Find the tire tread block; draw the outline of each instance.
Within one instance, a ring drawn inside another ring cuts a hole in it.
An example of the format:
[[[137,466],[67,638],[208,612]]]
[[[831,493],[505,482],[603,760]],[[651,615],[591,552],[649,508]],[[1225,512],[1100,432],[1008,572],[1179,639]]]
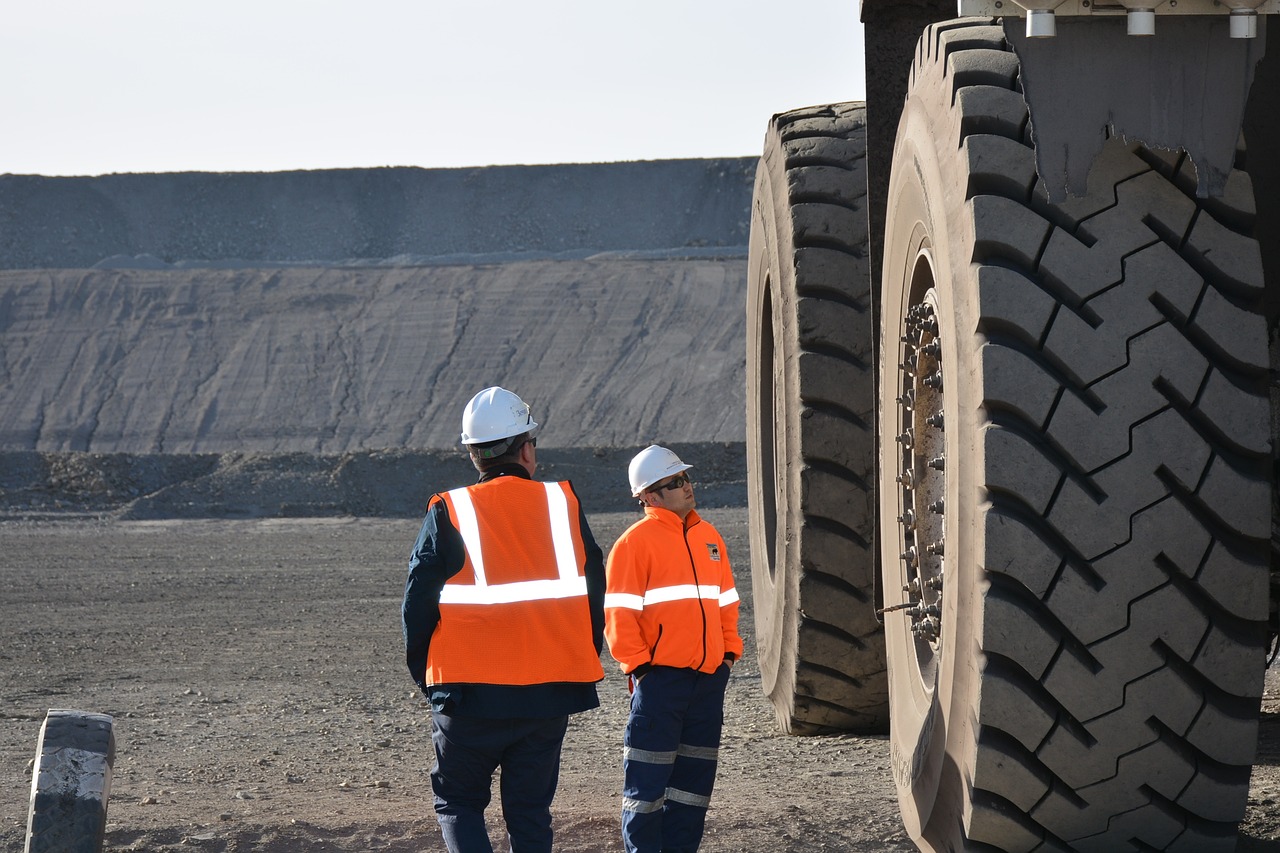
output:
[[[850,303],[864,307],[869,304],[870,297],[867,285],[867,262],[865,258],[846,251],[842,251],[820,246],[800,246],[795,249],[794,260],[796,286],[800,293],[811,292],[817,288],[842,294]]]
[[[1210,535],[1180,502],[1166,500],[1135,516],[1132,527],[1133,535],[1127,546],[1097,559],[1091,564],[1091,577],[1083,576],[1078,568],[1068,564],[1045,603],[1081,645],[1087,646],[1124,630],[1130,624],[1130,604],[1169,582],[1169,577],[1157,561],[1162,558],[1187,577],[1193,577],[1211,543]]]
[[[1064,560],[1043,537],[1019,518],[1002,511],[998,505],[985,515],[984,523],[987,545],[985,569],[988,573],[1001,575],[1014,579],[1038,598],[1043,599],[1058,575]]]
[[[963,154],[967,163],[968,184],[967,195],[971,198],[977,195],[1002,195],[1020,201],[1029,197],[1037,181],[1033,149],[1028,148],[1019,139],[1001,135],[970,133],[964,137]],[[961,90],[968,93],[974,89]]]
[[[1039,431],[1045,426],[1060,391],[1059,382],[1044,370],[1043,362],[1022,351],[988,342],[979,352],[980,369],[984,377],[983,396],[988,409],[1014,414],[1032,430]]]
[[[975,230],[974,261],[985,262],[996,260],[1012,261],[1024,269],[1033,269],[1053,229],[1052,225],[1016,201],[997,195],[978,195],[968,201],[969,214]]]
[[[1025,145],[1028,125],[1028,115],[1025,101],[1020,93],[1004,87],[992,86],[968,86],[957,91],[955,97],[961,117],[961,138],[979,134],[1001,136]]]
[[[852,306],[837,300],[825,299],[818,296],[804,295],[796,301],[797,329],[801,347],[810,350],[821,348],[826,351],[836,351],[846,353],[846,359],[859,363],[869,374],[872,370],[872,350],[873,346],[870,313],[863,306]]]
[[[1129,541],[1132,515],[1168,496],[1168,487],[1161,477],[1169,476],[1191,493],[1211,460],[1211,451],[1178,413],[1167,409],[1155,417],[1134,426],[1132,431],[1133,447],[1130,453],[1090,476],[1091,492],[1073,478],[1066,479],[1047,516],[1048,522],[1064,536],[1078,556],[1089,562]],[[1179,454],[1169,454],[1169,448],[1178,448]]]
[[[1169,389],[1184,400],[1193,400],[1210,367],[1201,355],[1173,326],[1162,324],[1132,339],[1129,344],[1129,363],[1125,368],[1095,383],[1088,392],[1103,407],[1097,412],[1076,394],[1065,394],[1049,425],[1048,433],[1083,472],[1094,472],[1135,452],[1134,424],[1138,424],[1170,406]],[[1203,445],[1204,441],[1197,436],[1194,443]]]
[[[1225,286],[1241,297],[1255,299],[1261,296],[1265,288],[1262,270],[1261,252],[1258,242],[1251,237],[1235,233],[1205,213],[1197,218],[1186,243],[1187,251],[1215,274],[1215,281],[1221,286]]]
[[[1267,335],[1265,318],[1241,307],[1225,295],[1220,287],[1207,287],[1204,292],[1192,318],[1193,325],[1218,347],[1218,351],[1229,364],[1250,375],[1265,373],[1267,365],[1258,355],[1267,353],[1266,343]],[[1184,316],[1191,317],[1191,310],[1186,310]]]
[[[1013,339],[1028,348],[1038,348],[1057,310],[1057,302],[1024,274],[1007,267],[983,266],[977,269],[977,288],[983,311],[977,331],[991,336],[996,335]]]
[[[1105,377],[1123,369],[1130,363],[1129,343],[1138,333],[1167,321],[1168,317],[1151,301],[1158,292],[1161,302],[1181,311],[1182,316],[1189,316],[1203,288],[1200,278],[1165,244],[1156,243],[1136,251],[1124,260],[1126,286],[1109,289],[1088,301],[1085,310],[1091,318],[1087,321],[1079,310],[1064,310],[1059,312],[1045,340],[1045,351],[1085,388]]]
[[[789,168],[787,174],[788,189],[793,202],[793,212],[812,202],[819,201],[836,210],[846,209],[851,212],[865,206],[866,186],[865,149],[858,151],[846,140],[822,140],[822,145],[811,139],[801,143],[788,143],[787,159],[789,165],[795,160],[806,160],[822,157],[839,158],[842,154],[847,157],[856,157],[839,166],[808,163]],[[867,234],[864,215],[860,228],[847,228],[843,233],[849,237],[851,245],[866,244]],[[854,220],[846,218],[842,224],[853,224]]]
[[[1083,221],[1074,236],[1059,228],[1054,230],[1040,260],[1039,269],[1046,279],[1071,296],[1075,304],[1083,304],[1102,291],[1125,279],[1124,259],[1143,248],[1159,242],[1161,236],[1148,222],[1157,221],[1168,234],[1179,236],[1185,232],[1195,212],[1194,204],[1155,172],[1149,171],[1116,187],[1117,204]]]
[[[834,248],[851,254],[858,258],[865,256],[867,239],[865,228],[865,216],[859,211],[827,202],[814,202],[797,203],[792,208],[792,219],[794,238],[797,247],[805,247],[815,244],[828,248]]]

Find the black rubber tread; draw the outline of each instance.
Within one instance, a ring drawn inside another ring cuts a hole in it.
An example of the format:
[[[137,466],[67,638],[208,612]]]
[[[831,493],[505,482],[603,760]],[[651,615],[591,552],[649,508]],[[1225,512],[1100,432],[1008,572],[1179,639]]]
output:
[[[748,308],[748,467],[752,539],[752,578],[762,680],[782,730],[803,735],[836,729],[879,734],[887,729],[888,714],[882,631],[874,613],[874,365],[867,241],[864,107],[859,103],[802,109],[773,117],[758,168],[751,235]]]
[[[962,207],[936,202],[950,224],[952,266],[938,277],[975,328],[955,316],[951,333],[978,365],[961,365],[960,409],[985,412],[971,495],[982,542],[947,579],[982,578],[991,585],[962,618],[982,630],[972,636],[986,669],[978,679],[962,634],[949,662],[972,706],[951,709],[977,737],[950,741],[936,803],[920,805],[922,846],[932,849],[1230,850],[1244,809],[1255,745],[1266,633],[1271,474],[1263,281],[1257,244],[1244,232],[1253,212],[1246,176],[1232,175],[1226,198],[1198,204],[1180,163],[1113,140],[1094,164],[1088,197],[1050,206],[1041,187],[1028,187],[1035,152],[996,84],[1016,94],[1016,70],[990,58],[994,49],[1007,53],[999,28],[971,23],[963,36],[950,21],[923,36],[907,105],[934,117],[941,179],[960,186]],[[998,116],[968,115],[974,106],[996,105]]]
[[[99,853],[103,845],[115,743],[112,717],[106,715],[72,710],[49,710],[41,731],[35,764],[25,853]]]

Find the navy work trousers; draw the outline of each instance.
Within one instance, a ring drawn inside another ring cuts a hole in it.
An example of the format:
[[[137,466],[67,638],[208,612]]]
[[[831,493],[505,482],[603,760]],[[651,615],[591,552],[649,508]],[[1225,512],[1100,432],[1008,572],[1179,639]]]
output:
[[[655,666],[635,685],[624,740],[624,799],[622,815],[622,834],[627,853],[693,853],[700,844],[716,773],[723,718],[723,704],[730,666],[724,664],[711,675],[688,669]]]
[[[550,808],[557,787],[562,745],[569,717],[488,719],[455,717],[435,712],[432,719],[432,737],[436,759],[431,775],[437,816],[447,848],[452,853],[492,853],[493,848],[485,827],[484,812],[490,801],[493,772],[501,766],[500,789],[502,811],[513,853],[550,853],[553,847]]]

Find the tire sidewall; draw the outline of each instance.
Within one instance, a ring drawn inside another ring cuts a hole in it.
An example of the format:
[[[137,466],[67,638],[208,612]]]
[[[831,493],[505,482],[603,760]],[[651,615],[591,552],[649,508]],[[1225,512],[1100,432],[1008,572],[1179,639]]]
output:
[[[955,251],[964,244],[969,221],[963,200],[950,197],[949,183],[942,180],[942,168],[961,166],[949,152],[938,150],[938,141],[955,137],[947,132],[948,115],[929,115],[919,101],[909,101],[900,122],[886,216],[886,239],[881,293],[879,430],[881,438],[879,532],[885,606],[904,602],[905,568],[901,555],[906,547],[898,517],[904,512],[901,487],[897,486],[899,445],[892,438],[905,430],[898,402],[904,319],[913,299],[912,288],[917,262],[930,265],[934,284],[929,294],[942,329],[946,468],[946,554],[942,610],[942,632],[932,673],[921,673],[908,617],[898,612],[885,615],[891,718],[891,763],[904,822],[912,837],[920,840],[937,806],[955,805],[951,799],[937,794],[947,755],[969,755],[970,750],[947,749],[948,742],[971,741],[970,718],[976,706],[980,662],[972,652],[980,635],[981,605],[973,599],[981,587],[977,558],[980,534],[979,484],[973,482],[974,472],[981,471],[978,407],[972,404],[974,380],[960,366],[979,364],[972,314],[968,266]]]
[[[794,271],[782,263],[783,253],[777,228],[779,204],[786,205],[785,166],[766,154],[758,169],[752,216],[748,271],[747,470],[749,494],[772,494],[773,517],[766,517],[768,511],[761,500],[749,502],[750,549],[754,568],[751,572],[758,656],[764,693],[772,697],[790,695],[795,689],[793,668],[786,664],[786,655],[798,643],[799,577],[790,567],[798,562],[785,531],[796,525],[800,502],[786,497],[799,492],[798,473],[791,461],[799,451],[790,445],[799,431],[797,405],[778,405],[778,400],[799,400],[798,381],[782,353],[785,336],[794,335],[794,305],[788,303]],[[772,368],[770,401],[762,399],[764,379],[759,374],[765,364]],[[762,436],[764,424],[772,425],[772,436]],[[764,340],[772,342],[772,352],[765,352]],[[761,333],[765,322],[770,324],[768,337]],[[771,544],[767,531],[774,530]]]

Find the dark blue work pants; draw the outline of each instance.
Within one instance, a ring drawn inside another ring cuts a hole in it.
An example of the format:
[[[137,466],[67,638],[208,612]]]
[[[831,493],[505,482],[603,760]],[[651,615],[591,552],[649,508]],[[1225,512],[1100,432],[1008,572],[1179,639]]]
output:
[[[484,812],[490,801],[493,772],[501,766],[500,789],[502,811],[513,853],[551,853],[552,839],[550,807],[557,787],[562,744],[567,728],[568,717],[489,719],[454,717],[436,712],[433,716],[432,739],[437,760],[431,774],[437,816],[447,848],[452,853],[492,853],[493,849],[485,827]]]
[[[631,700],[631,710],[624,737],[624,775],[622,835],[628,853],[691,853],[699,848],[715,778],[722,726],[724,697],[730,667],[722,664],[712,675],[689,669],[654,667],[636,684]]]

